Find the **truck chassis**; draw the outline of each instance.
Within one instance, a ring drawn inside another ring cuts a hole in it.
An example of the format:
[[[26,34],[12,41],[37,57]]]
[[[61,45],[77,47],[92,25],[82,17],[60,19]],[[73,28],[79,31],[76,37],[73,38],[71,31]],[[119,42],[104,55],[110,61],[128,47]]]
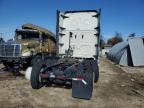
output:
[[[72,97],[84,99],[90,99],[92,95],[93,87],[94,82],[97,82],[99,75],[99,71],[98,67],[97,60],[87,60],[89,59],[81,60],[81,61],[77,59],[71,58],[65,58],[61,59],[51,59],[44,61],[40,61],[36,64],[33,66],[31,74],[31,85],[33,89],[40,89],[40,88],[49,84],[62,84],[68,86],[72,86]]]

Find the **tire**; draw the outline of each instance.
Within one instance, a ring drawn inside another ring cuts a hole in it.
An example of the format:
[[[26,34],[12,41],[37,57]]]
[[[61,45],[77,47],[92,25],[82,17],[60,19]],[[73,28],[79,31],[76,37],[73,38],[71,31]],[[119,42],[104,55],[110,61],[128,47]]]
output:
[[[42,60],[42,59],[41,55],[36,55],[32,60],[31,64],[32,64],[33,67],[33,63],[34,64]]]
[[[42,86],[42,84],[39,80],[39,75],[41,68],[43,65],[43,61],[42,60],[37,63],[34,63],[32,67],[31,78],[31,85],[33,89],[40,89]]]
[[[3,65],[6,67],[12,67],[12,65],[13,63],[5,61],[3,61]]]
[[[99,77],[99,69],[98,64],[96,64],[96,68],[94,72],[94,82],[96,83],[98,81]]]
[[[95,72],[93,72],[93,86],[94,88],[95,78]]]

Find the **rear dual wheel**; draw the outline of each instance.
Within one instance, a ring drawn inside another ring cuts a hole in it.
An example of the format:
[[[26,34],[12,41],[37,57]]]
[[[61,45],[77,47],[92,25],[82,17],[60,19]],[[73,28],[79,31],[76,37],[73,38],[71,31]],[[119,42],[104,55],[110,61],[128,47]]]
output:
[[[98,81],[99,77],[99,68],[97,63],[96,67],[96,71],[95,69],[93,76],[94,74],[94,82],[96,83]]]

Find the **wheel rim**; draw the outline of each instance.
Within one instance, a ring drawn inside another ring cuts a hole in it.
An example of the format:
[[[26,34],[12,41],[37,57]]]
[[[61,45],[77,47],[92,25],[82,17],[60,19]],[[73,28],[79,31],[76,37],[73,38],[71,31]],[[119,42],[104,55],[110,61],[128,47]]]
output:
[[[46,65],[44,63],[41,67],[40,72],[41,73],[46,69]],[[39,81],[41,84],[42,81],[42,79],[39,73]]]

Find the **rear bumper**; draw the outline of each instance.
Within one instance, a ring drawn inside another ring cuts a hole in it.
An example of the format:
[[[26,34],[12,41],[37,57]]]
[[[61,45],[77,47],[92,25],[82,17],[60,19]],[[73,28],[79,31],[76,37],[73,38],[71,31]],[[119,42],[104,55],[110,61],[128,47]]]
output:
[[[0,57],[0,61],[2,62],[3,61],[14,62],[18,62],[23,63],[27,61],[25,60],[32,58],[30,57]]]

